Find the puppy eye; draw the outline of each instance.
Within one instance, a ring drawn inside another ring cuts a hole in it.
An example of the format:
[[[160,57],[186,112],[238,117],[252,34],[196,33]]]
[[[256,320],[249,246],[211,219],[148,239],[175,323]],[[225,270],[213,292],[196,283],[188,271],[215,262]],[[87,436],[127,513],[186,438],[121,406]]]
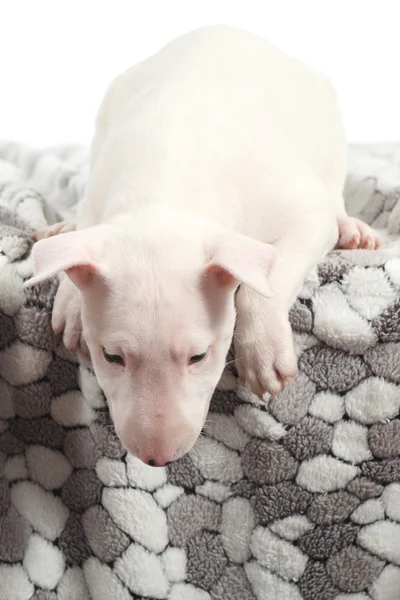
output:
[[[106,352],[105,348],[103,346],[103,353],[104,357],[107,362],[117,364],[123,366],[125,365],[123,357],[119,355],[110,354]]]
[[[194,364],[200,362],[205,358],[206,354],[206,352],[204,352],[204,353],[192,356],[189,361],[189,364]]]

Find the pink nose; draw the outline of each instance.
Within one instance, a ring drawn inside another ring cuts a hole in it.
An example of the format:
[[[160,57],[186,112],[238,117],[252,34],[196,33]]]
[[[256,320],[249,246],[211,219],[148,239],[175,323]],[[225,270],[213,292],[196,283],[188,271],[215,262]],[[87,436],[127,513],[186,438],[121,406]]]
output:
[[[141,461],[146,464],[153,467],[165,467],[175,460],[179,456],[179,452],[175,443],[171,443],[166,440],[165,437],[154,437],[141,440],[137,443],[135,448],[136,452],[134,452]]]

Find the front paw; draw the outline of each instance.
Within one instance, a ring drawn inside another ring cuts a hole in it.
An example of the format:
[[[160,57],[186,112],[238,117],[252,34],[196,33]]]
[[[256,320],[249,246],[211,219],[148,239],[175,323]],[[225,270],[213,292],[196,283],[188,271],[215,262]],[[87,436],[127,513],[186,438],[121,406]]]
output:
[[[274,397],[284,388],[287,383],[293,383],[298,372],[297,361],[293,345],[293,338],[291,328],[287,318],[278,318],[274,323],[265,328],[259,323],[256,330],[254,326],[247,328],[243,325],[235,335],[236,366],[238,371],[240,382],[248,388],[261,399],[267,393]]]
[[[52,316],[52,324],[53,330],[56,335],[63,333],[63,342],[66,348],[69,352],[77,354],[81,353],[85,358],[90,359],[90,354],[82,331],[81,308],[81,296],[80,292],[72,282],[66,276],[61,282],[55,298],[54,306]]]
[[[62,221],[46,227],[36,231],[32,234],[32,238],[37,241],[75,230],[76,228],[75,224],[69,221]]]

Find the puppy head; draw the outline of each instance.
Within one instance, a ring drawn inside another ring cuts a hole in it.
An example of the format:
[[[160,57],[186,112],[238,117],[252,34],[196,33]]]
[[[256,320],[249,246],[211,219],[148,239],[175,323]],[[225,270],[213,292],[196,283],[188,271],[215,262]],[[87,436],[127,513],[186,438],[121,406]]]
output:
[[[233,333],[235,320],[234,293],[241,282],[268,296],[267,278],[276,256],[273,248],[242,235],[222,230],[212,230],[206,235],[192,235],[176,230],[173,235],[156,235],[127,232],[107,224],[38,241],[33,250],[34,276],[25,284],[29,287],[64,270],[78,288],[82,298],[82,317],[83,333],[89,348],[95,373],[108,401],[117,434],[128,450],[148,464],[163,465],[183,455],[193,446],[204,424],[212,394],[222,374]]]

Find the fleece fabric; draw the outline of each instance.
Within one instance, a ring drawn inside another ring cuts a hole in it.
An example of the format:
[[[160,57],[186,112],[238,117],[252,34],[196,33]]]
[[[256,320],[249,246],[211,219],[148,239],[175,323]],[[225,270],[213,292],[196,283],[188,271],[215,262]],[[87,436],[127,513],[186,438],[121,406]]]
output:
[[[104,398],[91,369],[77,364],[51,332],[50,316],[58,279],[25,290],[22,283],[31,275],[31,231],[62,216],[72,218],[87,177],[87,150],[67,147],[40,152],[17,144],[0,143],[0,600],[127,600],[138,599],[199,600],[400,600],[400,254],[395,244],[382,251],[332,252],[309,276],[290,313],[300,370],[296,383],[263,403],[237,385],[234,362],[230,362],[212,401],[206,431],[189,454],[166,468],[154,469],[127,455],[116,437]],[[346,194],[349,210],[396,238],[400,235],[400,146],[394,145],[352,148]]]

